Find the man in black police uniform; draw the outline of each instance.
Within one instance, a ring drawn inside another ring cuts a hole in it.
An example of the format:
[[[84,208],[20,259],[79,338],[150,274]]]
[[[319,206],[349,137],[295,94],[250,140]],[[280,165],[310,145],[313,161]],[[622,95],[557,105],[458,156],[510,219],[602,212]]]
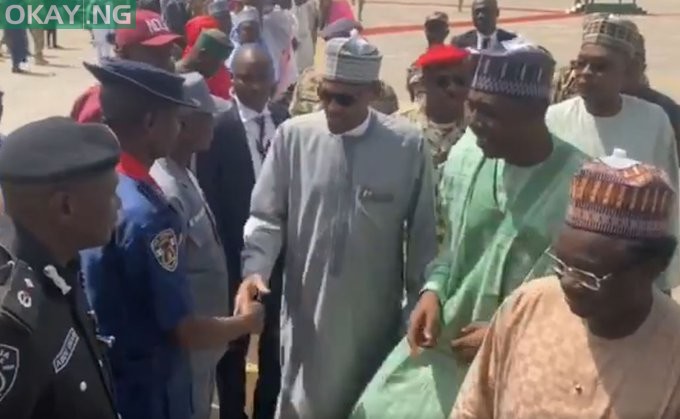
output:
[[[119,204],[115,192],[117,177],[114,169],[119,159],[119,147],[115,135],[103,124],[79,124],[67,118],[53,117],[25,125],[9,135],[0,149],[0,182],[6,211],[13,221],[14,237],[10,249],[0,248],[0,387],[0,417],[10,419],[117,419],[105,360],[98,340],[94,318],[88,314],[89,308],[80,279],[79,250],[107,243],[112,233]]]

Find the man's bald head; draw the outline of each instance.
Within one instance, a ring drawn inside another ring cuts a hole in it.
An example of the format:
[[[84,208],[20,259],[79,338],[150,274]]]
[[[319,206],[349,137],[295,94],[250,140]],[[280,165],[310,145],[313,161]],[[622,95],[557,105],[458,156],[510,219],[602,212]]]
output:
[[[496,0],[473,0],[472,8],[477,7],[481,7],[498,8],[498,1]]]
[[[497,0],[474,0],[471,8],[473,23],[477,30],[484,35],[491,35],[496,29],[496,24],[499,14],[498,4]]]
[[[235,51],[232,64],[235,71],[237,67],[250,66],[267,66],[273,69],[270,55],[261,45],[252,43],[254,44],[246,44],[242,45]]]
[[[271,58],[267,50],[259,44],[244,44],[235,51],[232,65],[233,85],[236,96],[240,102],[252,109],[258,111],[262,111],[273,92],[275,84],[274,75],[274,70]]]

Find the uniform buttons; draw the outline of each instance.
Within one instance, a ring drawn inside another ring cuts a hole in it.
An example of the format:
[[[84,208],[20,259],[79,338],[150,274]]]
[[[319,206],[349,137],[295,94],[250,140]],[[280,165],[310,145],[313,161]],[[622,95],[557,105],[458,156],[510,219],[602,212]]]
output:
[[[87,389],[87,383],[85,381],[81,381],[79,387],[81,392],[85,392]]]

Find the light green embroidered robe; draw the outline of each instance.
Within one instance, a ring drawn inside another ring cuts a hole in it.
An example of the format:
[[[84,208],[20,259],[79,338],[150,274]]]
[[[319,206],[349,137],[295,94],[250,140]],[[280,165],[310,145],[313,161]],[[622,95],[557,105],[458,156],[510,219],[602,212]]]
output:
[[[489,321],[504,298],[524,281],[543,276],[550,271],[551,264],[545,255],[563,222],[567,205],[571,178],[585,160],[585,155],[572,146],[554,137],[554,150],[547,160],[528,169],[508,165],[503,160],[486,159],[476,144],[476,137],[469,129],[450,151],[439,187],[440,198],[448,216],[446,246],[431,266],[425,289],[435,291],[439,296],[443,309],[442,331],[437,346],[414,358],[409,356],[409,348],[405,338],[393,350],[365,390],[354,410],[351,419],[414,419],[431,419],[448,417],[468,367],[454,357],[450,344],[462,328],[475,321]]]

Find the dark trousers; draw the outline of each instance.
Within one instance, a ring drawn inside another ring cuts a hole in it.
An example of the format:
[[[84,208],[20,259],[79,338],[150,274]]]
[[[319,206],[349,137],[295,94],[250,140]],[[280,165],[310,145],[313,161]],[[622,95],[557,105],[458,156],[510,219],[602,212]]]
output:
[[[26,61],[28,54],[28,37],[26,29],[5,29],[4,32],[5,41],[11,56],[12,64],[12,69],[18,69],[21,63]]]
[[[47,39],[47,44],[48,48],[53,48],[57,46],[57,30],[55,29],[49,29],[46,31]]]
[[[275,271],[270,282],[271,294],[266,296],[264,300],[266,316],[264,330],[260,336],[258,352],[259,372],[254,398],[254,406],[253,419],[272,419],[275,413],[277,400],[280,389],[281,374],[280,367],[280,338],[281,274]],[[245,337],[233,343],[217,365],[216,377],[220,409],[220,419],[246,419],[245,410],[246,393],[245,384],[246,375],[245,368],[249,337]],[[235,300],[232,295],[231,301]]]

